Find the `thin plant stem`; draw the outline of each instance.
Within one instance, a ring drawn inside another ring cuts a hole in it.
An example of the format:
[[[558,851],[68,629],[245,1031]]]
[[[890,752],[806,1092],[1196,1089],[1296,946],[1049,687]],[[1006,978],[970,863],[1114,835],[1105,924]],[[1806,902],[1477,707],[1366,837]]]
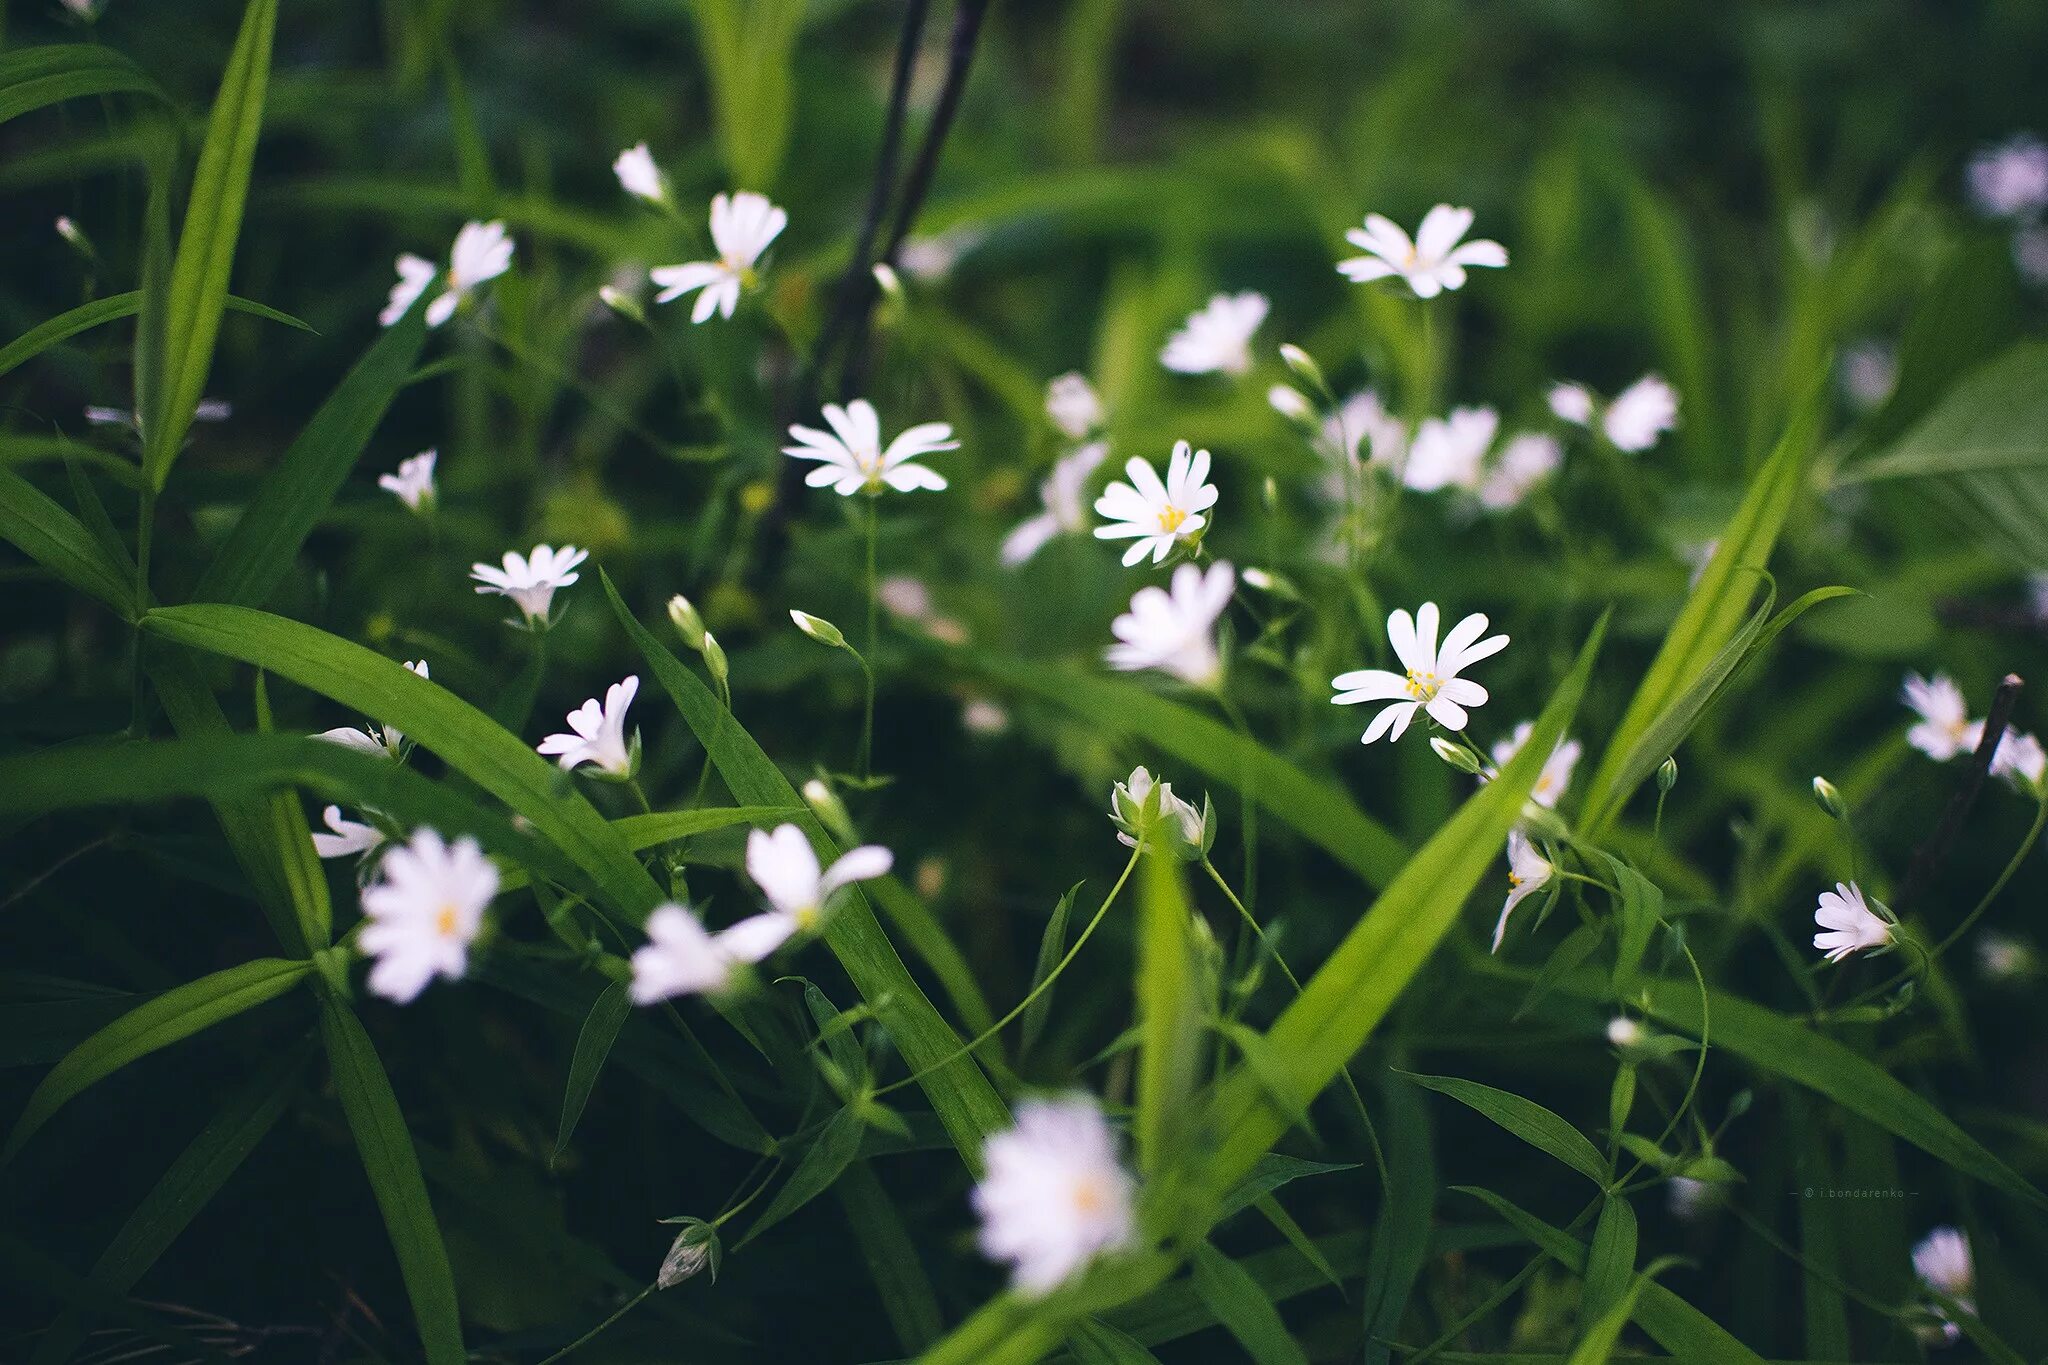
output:
[[[871,777],[872,747],[876,694],[876,679],[870,660],[877,648],[879,628],[879,594],[878,566],[879,500],[870,497],[865,532],[865,557],[867,596],[866,627],[866,652],[854,652],[865,675],[865,700],[857,770],[864,781]]]
[[[611,1327],[635,1308],[657,1288],[656,1283],[650,1283],[600,1323],[575,1341],[542,1361],[539,1365],[554,1365],[581,1348]]]

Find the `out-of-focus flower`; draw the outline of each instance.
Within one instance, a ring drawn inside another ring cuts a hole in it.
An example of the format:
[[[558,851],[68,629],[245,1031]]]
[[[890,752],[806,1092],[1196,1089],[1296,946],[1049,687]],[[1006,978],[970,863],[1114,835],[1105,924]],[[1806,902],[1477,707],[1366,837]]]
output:
[[[1152,586],[1141,588],[1132,597],[1129,611],[1115,619],[1111,628],[1118,642],[1108,647],[1104,657],[1111,667],[1126,672],[1155,667],[1197,687],[1213,687],[1222,680],[1222,665],[1214,637],[1214,626],[1233,594],[1235,578],[1231,564],[1219,562],[1205,572],[1193,564],[1182,564],[1175,570],[1168,589]]]
[[[1567,789],[1582,749],[1578,741],[1561,737],[1546,760],[1531,793],[1531,800],[1545,808],[1554,808]],[[1491,750],[1496,771],[1507,766],[1526,744],[1533,730],[1533,722],[1525,721],[1517,725],[1508,739],[1496,743]]]
[[[983,1150],[985,1172],[972,1197],[981,1222],[980,1244],[985,1256],[1013,1265],[1013,1288],[1023,1296],[1040,1297],[1069,1280],[1098,1254],[1124,1248],[1135,1240],[1134,1183],[1117,1158],[1115,1135],[1092,1100],[1077,1096],[1021,1101],[1013,1128],[989,1137]]]
[[[479,286],[509,270],[515,247],[502,222],[468,222],[459,232],[452,247],[450,264],[444,275],[436,263],[408,253],[396,258],[397,281],[378,320],[387,328],[402,319],[418,299],[440,278],[445,288],[428,305],[424,319],[429,327],[441,327]]]
[[[795,934],[818,928],[830,897],[846,885],[887,875],[894,861],[888,849],[873,844],[854,848],[823,870],[809,840],[797,825],[784,823],[772,832],[751,831],[746,850],[746,870],[770,904],[770,910],[737,923],[719,936],[719,943],[739,961],[760,962]]]
[[[1518,829],[1510,833],[1507,845],[1507,856],[1509,864],[1509,889],[1492,938],[1491,951],[1497,953],[1503,941],[1510,915],[1522,901],[1548,883],[1554,872],[1553,866],[1545,859],[1522,831]]]
[[[1387,409],[1376,392],[1368,389],[1357,392],[1345,399],[1324,421],[1322,436],[1338,453],[1353,461],[1362,461],[1389,467],[1398,467],[1406,450],[1408,438],[1407,425]]]
[[[1048,416],[1058,430],[1072,440],[1083,440],[1103,424],[1105,414],[1101,400],[1085,376],[1077,372],[1068,372],[1055,378],[1048,384],[1045,406]]]
[[[338,727],[319,733],[313,737],[377,756],[398,759],[403,756],[405,736],[397,727],[366,722],[362,728]],[[405,662],[405,668],[423,679],[431,677],[425,660]]]
[[[935,236],[911,238],[902,243],[896,254],[896,264],[913,279],[926,282],[942,279],[953,271],[962,257],[979,243],[982,234],[962,229],[956,229]]]
[[[1313,426],[1315,415],[1314,406],[1304,394],[1289,385],[1277,384],[1268,389],[1268,403],[1279,414],[1290,421],[1305,426]]]
[[[1898,370],[1897,356],[1894,347],[1880,341],[1864,341],[1848,348],[1843,354],[1839,366],[1839,381],[1844,395],[1852,407],[1862,413],[1873,410],[1888,400],[1896,386]]]
[[[347,819],[338,806],[330,804],[323,809],[322,818],[330,833],[312,832],[311,837],[317,857],[329,859],[369,852],[385,841],[385,833],[376,826]]]
[[[914,621],[921,621],[929,618],[934,612],[934,604],[929,588],[922,580],[908,575],[894,575],[883,579],[877,584],[877,597],[880,605],[893,614]]]
[[[1426,493],[1447,487],[1478,488],[1485,456],[1498,431],[1499,414],[1491,407],[1456,408],[1446,419],[1430,418],[1422,422],[1409,449],[1402,479],[1409,488]]]
[[[2006,982],[2034,974],[2040,965],[2038,957],[2031,945],[2011,936],[1994,932],[1986,932],[1979,937],[1976,947],[1977,964],[1985,976],[1993,981]]]
[[[1373,718],[1361,740],[1371,744],[1384,736],[1397,741],[1420,709],[1448,730],[1463,731],[1469,719],[1467,708],[1485,704],[1489,693],[1477,683],[1459,676],[1463,669],[1500,651],[1510,642],[1505,634],[1482,639],[1489,618],[1477,612],[1465,617],[1438,642],[1439,611],[1434,602],[1424,604],[1413,617],[1404,609],[1396,609],[1388,619],[1389,643],[1406,672],[1369,669],[1350,671],[1333,679],[1333,704],[1344,705],[1383,701],[1390,702]]]
[[[407,508],[415,512],[431,511],[436,492],[434,479],[437,451],[430,449],[402,461],[396,473],[379,475],[377,486],[397,496]]]
[[[1156,782],[1144,766],[1134,769],[1127,780],[1113,785],[1110,814],[1118,832],[1118,842],[1133,849],[1149,839],[1155,848],[1164,848],[1190,861],[1201,858],[1207,841],[1203,813],[1174,793],[1169,782]]]
[[[1871,910],[1859,886],[1853,883],[1837,883],[1834,890],[1820,893],[1815,919],[1822,931],[1813,940],[1815,948],[1822,950],[1829,962],[1838,963],[1854,953],[1885,947],[1892,939],[1891,926]]]
[[[1660,436],[1677,425],[1678,393],[1658,375],[1644,375],[1603,407],[1587,387],[1574,383],[1559,384],[1551,390],[1547,400],[1553,413],[1563,420],[1581,426],[1593,426],[1597,413],[1600,429],[1614,447],[1626,453],[1638,453],[1654,446]]]
[[[1506,267],[1509,254],[1500,243],[1489,240],[1462,241],[1474,218],[1472,210],[1439,203],[1425,216],[1413,240],[1394,222],[1379,214],[1366,215],[1363,228],[1347,230],[1346,240],[1367,254],[1338,262],[1337,270],[1355,283],[1394,277],[1404,279],[1417,298],[1426,299],[1464,286],[1467,267]]]
[[[1595,409],[1595,401],[1591,391],[1581,384],[1567,382],[1554,385],[1547,397],[1548,405],[1553,413],[1562,420],[1585,427],[1591,423]]]
[[[1109,448],[1106,442],[1091,442],[1058,461],[1039,491],[1044,510],[1014,527],[1003,541],[1000,550],[1001,563],[1012,567],[1028,560],[1056,535],[1081,532],[1087,526],[1087,507],[1084,491],[1087,481],[1106,458]]]
[[[1991,772],[2027,789],[2038,791],[2048,773],[2048,755],[2039,740],[2030,734],[2009,730],[2001,739],[1992,759]]]
[[[645,1005],[687,994],[712,994],[726,988],[738,960],[704,927],[695,912],[681,905],[665,904],[653,910],[645,926],[649,942],[632,954],[629,993],[634,1004]]]
[[[1683,1175],[1670,1178],[1667,1199],[1672,1214],[1681,1221],[1690,1222],[1697,1221],[1719,1201],[1720,1193],[1712,1183]]]
[[[971,734],[987,737],[1002,734],[1009,728],[1011,718],[1008,710],[996,702],[983,698],[973,698],[963,705],[961,718],[963,728]]]
[[[1915,1272],[1925,1285],[1959,1304],[1965,1311],[1974,1313],[1974,1266],[1971,1248],[1966,1234],[1950,1225],[1934,1228],[1914,1249],[1912,1255]],[[1960,1337],[1960,1327],[1942,1310],[1942,1332],[1949,1341]]]
[[[730,195],[715,195],[710,209],[710,233],[719,258],[652,269],[650,278],[659,289],[654,302],[667,303],[692,291],[700,291],[692,312],[692,323],[704,323],[715,311],[731,319],[742,291],[757,282],[756,266],[762,254],[787,225],[787,213],[761,194],[745,191]]]
[[[667,204],[669,196],[666,182],[653,157],[647,143],[643,141],[619,153],[613,164],[613,170],[622,188],[629,194],[658,205]]]
[[[1481,479],[1477,490],[1480,503],[1490,510],[1503,511],[1520,504],[1532,489],[1561,465],[1563,456],[1562,447],[1554,437],[1538,433],[1522,433],[1509,440]]]
[[[529,557],[515,551],[504,554],[501,568],[482,563],[473,564],[471,577],[479,583],[478,594],[507,596],[512,599],[529,626],[545,625],[550,618],[553,596],[560,589],[578,582],[579,575],[574,571],[587,557],[587,551],[564,545],[559,551],[543,544],[536,546]]]
[[[583,764],[590,764],[612,779],[629,779],[636,765],[637,742],[629,742],[626,735],[626,714],[638,690],[638,676],[630,676],[609,686],[602,702],[589,698],[566,718],[572,732],[549,735],[536,748],[541,755],[555,757],[565,771]]]
[[[1966,178],[1973,201],[1980,212],[1993,218],[2025,218],[2048,206],[2048,144],[2032,134],[2023,133],[1978,152],[1969,165]]]
[[[1901,699],[1920,719],[1907,732],[1908,743],[1936,761],[1946,761],[1974,745],[1965,701],[1957,685],[1944,673],[1926,679],[1915,673],[1908,673],[1902,686]]]
[[[1263,294],[1247,291],[1234,294],[1215,293],[1204,308],[1189,316],[1181,330],[1171,337],[1161,353],[1161,363],[1169,370],[1187,374],[1222,373],[1241,376],[1251,367],[1250,340],[1269,311],[1269,302]]]
[[[468,948],[480,929],[484,911],[497,891],[500,875],[473,838],[463,837],[449,845],[431,828],[421,828],[405,844],[390,848],[380,863],[379,880],[365,889],[360,900],[367,922],[356,939],[363,952],[376,960],[366,981],[371,992],[401,1003],[410,1002],[436,975],[458,980],[466,970]]]
[[[2012,253],[2015,266],[2022,279],[2030,285],[2040,286],[2048,285],[2048,226],[2032,224],[2015,229],[2012,241]]]
[[[839,495],[878,494],[885,487],[905,492],[921,489],[942,490],[948,486],[945,478],[929,467],[915,462],[917,457],[958,448],[949,423],[928,423],[912,426],[882,448],[878,415],[870,402],[858,398],[844,406],[825,404],[823,414],[831,433],[793,424],[788,431],[797,444],[783,448],[793,458],[819,462],[804,480],[811,487],[831,486]]]
[[[1640,1044],[1644,1036],[1644,1030],[1639,1022],[1626,1016],[1618,1015],[1610,1020],[1605,1031],[1610,1044],[1625,1051]]]
[[[1217,502],[1218,490],[1207,481],[1211,460],[1208,450],[1193,451],[1184,439],[1175,443],[1164,482],[1141,457],[1128,460],[1125,471],[1130,482],[1112,482],[1096,501],[1095,510],[1109,521],[1093,531],[1097,539],[1135,539],[1122,558],[1127,568],[1149,555],[1155,565],[1163,561],[1177,545],[1197,545],[1209,519],[1203,514]]]

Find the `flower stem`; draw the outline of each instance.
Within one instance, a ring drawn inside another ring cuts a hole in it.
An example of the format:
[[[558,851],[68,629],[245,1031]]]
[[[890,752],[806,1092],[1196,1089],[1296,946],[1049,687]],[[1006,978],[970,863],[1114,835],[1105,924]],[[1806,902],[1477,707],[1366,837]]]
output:
[[[553,1365],[575,1352],[608,1329],[636,1307],[653,1292],[657,1286],[651,1282],[622,1305],[602,1322],[578,1339],[542,1361],[540,1365]]]
[[[864,781],[871,776],[872,741],[876,694],[876,678],[869,660],[877,648],[879,611],[878,553],[879,501],[870,497],[865,540],[867,593],[866,651],[854,653],[863,670],[866,686],[865,704],[857,768]]]

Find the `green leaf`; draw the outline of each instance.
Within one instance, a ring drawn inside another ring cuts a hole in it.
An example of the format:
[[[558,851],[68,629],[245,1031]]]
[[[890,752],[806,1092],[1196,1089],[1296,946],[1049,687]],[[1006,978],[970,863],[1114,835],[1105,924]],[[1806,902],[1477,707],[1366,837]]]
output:
[[[555,1159],[566,1149],[612,1047],[632,1008],[625,982],[614,982],[597,997],[579,1033],[566,1083],[555,1148]]]
[[[169,107],[171,101],[159,85],[129,59],[100,44],[69,44],[33,47],[0,54],[0,123],[60,101],[83,96],[126,93],[143,94]]]
[[[202,144],[169,284],[165,322],[166,345],[160,408],[145,425],[144,474],[154,487],[161,488],[185,438],[210,370],[246,200],[267,89],[278,0],[250,0]]]
[[[108,322],[135,315],[141,310],[143,295],[139,290],[90,301],[38,325],[0,349],[0,375],[5,375],[22,364],[63,341]],[[246,299],[229,295],[226,307],[311,332],[312,328],[300,319]]]
[[[1063,894],[1055,906],[1042,936],[1030,988],[1034,991],[1045,981],[1066,951],[1067,925],[1074,900],[1083,883],[1076,883]],[[1049,1016],[1054,990],[1049,989],[1031,1001],[1021,1017],[1019,1057],[1028,1054],[1038,1039]]]
[[[833,1188],[840,1200],[882,1304],[903,1350],[918,1353],[943,1335],[943,1316],[915,1243],[895,1205],[867,1161],[852,1161]]]
[[[1633,1281],[1638,1242],[1638,1224],[1631,1205],[1620,1194],[1608,1193],[1603,1200],[1588,1256],[1580,1314],[1589,1333],[1626,1295]]]
[[[735,1252],[830,1188],[857,1156],[864,1126],[853,1105],[836,1112],[817,1134],[787,1182],[734,1248]]]
[[[1241,1181],[1224,1195],[1218,1206],[1217,1221],[1222,1221],[1251,1206],[1261,1198],[1297,1179],[1358,1168],[1358,1163],[1337,1163],[1319,1162],[1268,1151],[1261,1155]]]
[[[1139,1167],[1147,1175],[1161,1170],[1168,1158],[1172,1140],[1183,1129],[1190,1114],[1189,1102],[1200,1069],[1202,1008],[1188,906],[1176,859],[1166,852],[1148,849],[1141,860],[1138,921],[1137,1014],[1140,1042],[1137,1073],[1135,1132]]]
[[[794,100],[792,75],[795,48],[806,10],[805,0],[690,0],[689,7],[697,25],[712,89],[715,129],[721,154],[736,186],[763,191],[771,189],[787,146]]]
[[[1565,1365],[1605,1365],[1611,1358],[1624,1328],[1633,1314],[1647,1279],[1638,1278],[1630,1281],[1619,1299],[1589,1326],[1567,1360]]]
[[[466,1359],[454,1280],[444,1243],[421,1173],[418,1158],[390,1081],[361,1022],[345,1004],[329,997],[322,1002],[321,1024],[336,1089],[395,1252],[429,1365],[462,1365]]]
[[[1518,1095],[1470,1080],[1403,1072],[1415,1083],[1458,1100],[1520,1139],[1604,1187],[1609,1178],[1608,1166],[1596,1147],[1571,1124],[1540,1104]]]
[[[1427,1108],[1412,1088],[1389,1080],[1385,1086],[1388,1181],[1374,1231],[1362,1305],[1366,1338],[1365,1365],[1386,1365],[1392,1359],[1392,1343],[1400,1339],[1400,1326],[1427,1254],[1438,1189],[1438,1179]]]
[[[0,1154],[0,1164],[5,1164],[58,1109],[87,1088],[130,1063],[291,990],[311,969],[310,962],[260,959],[217,972],[156,996],[92,1035],[63,1058],[36,1087]]]
[[[1195,1248],[1191,1262],[1192,1283],[1197,1295],[1256,1365],[1307,1365],[1307,1358],[1287,1330],[1273,1302],[1259,1285],[1235,1262],[1205,1242]]]
[[[62,506],[11,470],[0,466],[0,536],[73,588],[99,600],[124,618],[135,615],[134,582],[110,561],[85,525]]]
[[[1157,1358],[1140,1343],[1112,1326],[1095,1319],[1086,1319],[1074,1325],[1066,1339],[1079,1365],[1158,1365]]]

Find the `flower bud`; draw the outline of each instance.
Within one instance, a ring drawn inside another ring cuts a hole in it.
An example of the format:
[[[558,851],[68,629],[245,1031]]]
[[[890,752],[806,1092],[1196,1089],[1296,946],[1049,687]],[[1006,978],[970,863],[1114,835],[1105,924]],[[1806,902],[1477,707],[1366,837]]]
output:
[[[92,244],[70,216],[59,216],[55,221],[54,228],[58,235],[81,254],[90,257],[96,254]]]
[[[874,279],[885,297],[898,302],[902,301],[904,294],[904,286],[896,271],[887,262],[876,262],[872,271]]]
[[[662,1219],[666,1223],[682,1223],[682,1229],[674,1240],[658,1272],[656,1284],[659,1289],[668,1289],[707,1270],[715,1283],[721,1259],[721,1245],[716,1226],[697,1218]]]
[[[694,652],[703,652],[706,635],[705,627],[700,614],[688,598],[681,594],[675,594],[667,604],[668,616],[686,646]]]
[[[1464,745],[1437,735],[1429,740],[1430,747],[1443,762],[1469,775],[1477,775],[1481,769],[1479,757]]]
[[[612,311],[629,322],[641,325],[646,325],[645,312],[639,300],[629,293],[614,286],[607,284],[598,289],[598,298]]]
[[[1269,570],[1256,567],[1248,567],[1242,571],[1241,578],[1245,584],[1258,590],[1291,601],[1300,601],[1300,594],[1288,578]]]
[[[1615,1048],[1626,1049],[1632,1048],[1640,1044],[1644,1036],[1644,1031],[1640,1023],[1625,1016],[1615,1016],[1607,1025],[1606,1034],[1609,1041]]]
[[[1313,424],[1315,420],[1314,408],[1306,396],[1290,386],[1277,384],[1269,388],[1267,396],[1270,406],[1282,416],[1292,422],[1305,427]]]
[[[1813,794],[1817,802],[1826,813],[1838,820],[1846,820],[1848,814],[1846,806],[1837,788],[1824,777],[1816,775],[1812,781]]]
[[[1674,756],[1667,756],[1656,771],[1656,781],[1660,793],[1667,794],[1673,789],[1678,777],[1678,768]]]
[[[790,616],[797,628],[807,636],[829,647],[838,648],[847,648],[844,635],[834,624],[823,618],[799,610],[791,609]]]
[[[723,687],[729,679],[729,665],[725,652],[710,632],[706,631],[703,639],[702,654],[707,668],[715,683]]]
[[[1113,786],[1111,817],[1119,831],[1118,840],[1129,848],[1144,843],[1167,850],[1184,861],[1197,861],[1204,857],[1214,838],[1214,823],[1206,800],[1201,812],[1173,793],[1170,783],[1156,782],[1143,766],[1133,770],[1129,779]]]
[[[1283,343],[1279,348],[1280,356],[1289,369],[1318,391],[1327,390],[1327,385],[1318,365],[1305,350],[1291,343]]]
[[[858,842],[848,811],[831,787],[821,779],[814,778],[805,782],[801,790],[804,799],[835,839],[849,846]]]

